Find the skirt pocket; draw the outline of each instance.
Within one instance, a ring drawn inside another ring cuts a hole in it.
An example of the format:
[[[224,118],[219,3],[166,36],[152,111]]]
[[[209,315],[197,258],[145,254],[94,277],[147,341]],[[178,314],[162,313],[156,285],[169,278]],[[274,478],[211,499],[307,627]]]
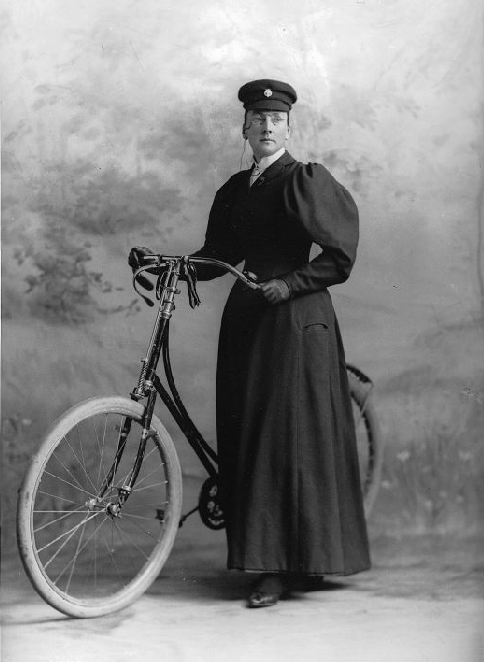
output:
[[[312,322],[306,323],[302,326],[302,330],[305,332],[321,332],[326,331],[330,328],[329,327],[327,323],[318,321],[319,322]]]

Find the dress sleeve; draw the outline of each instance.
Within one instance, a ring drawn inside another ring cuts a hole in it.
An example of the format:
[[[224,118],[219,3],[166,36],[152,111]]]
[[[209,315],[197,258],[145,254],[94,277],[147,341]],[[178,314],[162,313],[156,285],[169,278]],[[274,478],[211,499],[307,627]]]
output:
[[[243,261],[244,257],[236,238],[233,226],[230,221],[231,212],[235,201],[235,189],[236,180],[234,176],[218,190],[211,208],[203,247],[191,255],[194,257],[207,257],[227,262],[234,266]],[[224,275],[226,271],[215,266],[196,264],[197,278],[201,280],[209,280]]]
[[[284,204],[290,218],[302,225],[312,240],[322,248],[322,253],[308,263],[284,276],[293,297],[320,290],[345,281],[349,276],[356,257],[359,232],[359,221],[357,207],[351,196],[342,185],[338,183],[321,164],[300,164],[284,191]]]

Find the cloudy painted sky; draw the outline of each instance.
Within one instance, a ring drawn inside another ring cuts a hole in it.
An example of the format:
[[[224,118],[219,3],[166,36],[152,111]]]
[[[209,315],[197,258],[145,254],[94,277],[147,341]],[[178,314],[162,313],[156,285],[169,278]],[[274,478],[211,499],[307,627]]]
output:
[[[108,275],[129,285],[124,256],[131,245],[144,244],[177,252],[195,250],[201,243],[213,194],[229,175],[251,162],[240,135],[242,112],[236,95],[238,87],[249,79],[268,76],[288,81],[297,89],[299,100],[293,111],[290,151],[300,160],[322,161],[352,193],[360,208],[362,233],[359,258],[351,280],[334,294],[354,354],[360,359],[381,352],[387,358],[405,343],[409,346],[423,330],[465,318],[479,309],[476,263],[479,207],[482,203],[482,8],[480,0],[298,0],[264,0],[135,1],[121,0],[5,0],[4,5],[3,73],[4,205],[4,280],[7,304],[19,291],[22,275],[11,255],[20,245],[43,245],[55,218],[63,219],[73,241],[85,234],[93,239],[93,258]],[[210,316],[226,293],[209,284],[205,298]]]

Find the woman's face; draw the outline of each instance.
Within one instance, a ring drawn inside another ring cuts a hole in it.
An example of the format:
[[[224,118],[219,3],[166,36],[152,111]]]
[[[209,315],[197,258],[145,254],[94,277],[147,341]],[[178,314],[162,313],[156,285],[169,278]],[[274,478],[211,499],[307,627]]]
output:
[[[248,140],[257,162],[263,157],[272,155],[283,147],[289,137],[288,113],[283,111],[258,111],[250,110],[247,112],[244,130],[244,135]]]

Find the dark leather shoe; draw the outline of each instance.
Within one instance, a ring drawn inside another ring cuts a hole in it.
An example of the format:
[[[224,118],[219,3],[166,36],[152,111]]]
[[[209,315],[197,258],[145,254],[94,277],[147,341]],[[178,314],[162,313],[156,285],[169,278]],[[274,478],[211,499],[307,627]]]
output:
[[[278,592],[270,593],[259,591],[253,591],[249,597],[247,606],[250,608],[265,607],[276,605],[279,600],[281,593]]]
[[[286,582],[280,575],[267,573],[260,576],[249,597],[247,606],[252,608],[272,606],[276,604],[286,589]]]

